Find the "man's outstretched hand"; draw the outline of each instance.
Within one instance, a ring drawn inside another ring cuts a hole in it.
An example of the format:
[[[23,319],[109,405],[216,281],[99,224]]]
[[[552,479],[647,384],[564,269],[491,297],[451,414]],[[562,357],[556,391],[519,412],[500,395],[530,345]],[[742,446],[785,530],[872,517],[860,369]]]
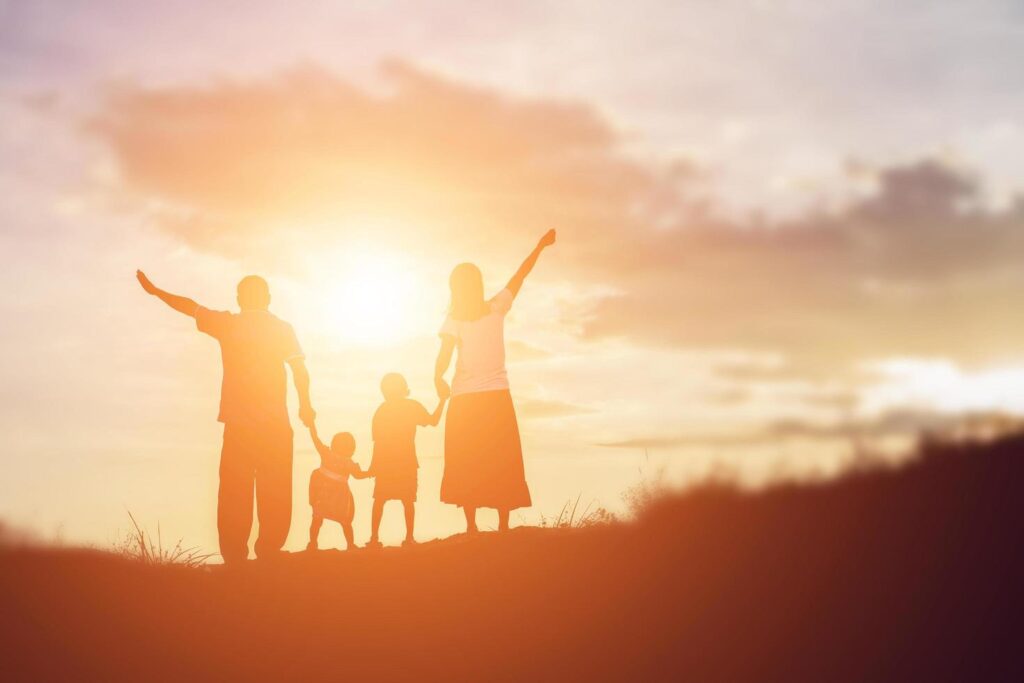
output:
[[[136,270],[136,276],[143,289],[150,295],[155,295],[157,291],[156,287],[148,278],[142,270]]]
[[[544,247],[548,247],[556,243],[556,231],[552,229],[546,232],[542,237],[539,242],[539,246]]]

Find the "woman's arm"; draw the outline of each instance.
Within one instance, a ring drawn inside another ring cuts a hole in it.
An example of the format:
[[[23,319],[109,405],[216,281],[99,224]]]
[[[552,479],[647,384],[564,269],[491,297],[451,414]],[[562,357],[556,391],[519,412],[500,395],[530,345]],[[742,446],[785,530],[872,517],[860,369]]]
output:
[[[554,244],[556,240],[556,231],[552,229],[543,235],[534,249],[524,261],[519,268],[506,285],[514,297],[517,295],[525,279],[533,269],[541,253],[545,248]]]
[[[425,426],[437,426],[439,423],[444,410],[445,403],[446,403],[450,394],[450,391],[445,391],[445,393],[441,394],[435,411],[430,415]],[[442,389],[446,389],[448,387],[442,387]]]
[[[449,335],[441,335],[441,346],[435,364],[435,386],[439,397],[450,395],[450,388],[444,377],[450,365],[456,342],[455,338]]]

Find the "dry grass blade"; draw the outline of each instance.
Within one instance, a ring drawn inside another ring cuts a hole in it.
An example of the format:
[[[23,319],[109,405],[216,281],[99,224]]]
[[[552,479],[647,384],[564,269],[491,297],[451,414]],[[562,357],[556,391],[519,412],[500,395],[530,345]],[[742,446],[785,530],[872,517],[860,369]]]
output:
[[[569,499],[561,508],[557,516],[553,517],[541,516],[540,526],[546,528],[568,529],[573,528],[583,528],[614,521],[614,515],[601,506],[595,506],[595,501],[590,501],[577,516],[581,497],[581,493],[575,500]]]
[[[133,528],[125,537],[115,544],[115,550],[122,556],[145,564],[156,565],[179,565],[189,567],[196,567],[204,565],[214,554],[205,553],[196,547],[183,547],[181,538],[172,548],[165,548],[162,541],[162,531],[159,523],[155,542],[140,525],[130,510],[127,512]]]

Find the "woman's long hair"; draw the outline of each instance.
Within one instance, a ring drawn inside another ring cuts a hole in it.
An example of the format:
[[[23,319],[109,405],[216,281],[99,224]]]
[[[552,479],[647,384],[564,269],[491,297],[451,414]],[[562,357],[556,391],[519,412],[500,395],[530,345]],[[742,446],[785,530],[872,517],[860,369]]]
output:
[[[482,274],[479,268],[471,263],[461,263],[454,268],[449,279],[451,295],[450,316],[456,320],[471,321],[479,319],[488,313],[488,308],[484,298],[484,294]]]

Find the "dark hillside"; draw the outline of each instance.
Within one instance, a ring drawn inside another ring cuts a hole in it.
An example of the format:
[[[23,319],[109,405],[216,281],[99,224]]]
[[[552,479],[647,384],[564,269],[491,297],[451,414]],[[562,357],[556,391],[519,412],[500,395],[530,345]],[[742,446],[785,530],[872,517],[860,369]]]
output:
[[[0,680],[131,680],[682,680],[1024,680],[1024,641],[1021,624],[1024,571],[1024,438],[1009,438],[990,445],[935,447],[908,467],[857,474],[828,485],[777,488],[754,496],[711,488],[654,503],[638,522],[576,531],[518,529],[503,537],[454,538],[407,550],[292,555],[272,564],[252,563],[238,570],[144,566],[101,553],[61,550],[9,550],[0,554]]]

